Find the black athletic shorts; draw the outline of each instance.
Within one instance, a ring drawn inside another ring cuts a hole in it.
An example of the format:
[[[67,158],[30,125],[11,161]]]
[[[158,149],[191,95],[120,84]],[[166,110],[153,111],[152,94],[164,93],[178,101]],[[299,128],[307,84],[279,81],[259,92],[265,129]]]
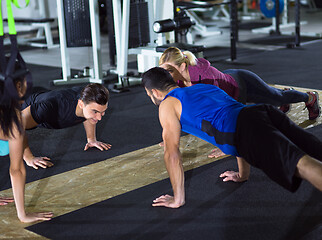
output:
[[[306,154],[301,148],[294,143],[298,141],[294,138],[301,138],[301,134],[297,135],[298,131],[303,132],[303,130],[294,123],[283,113],[275,107],[270,105],[260,104],[246,107],[241,111],[238,117],[237,123],[235,140],[238,153],[251,165],[264,171],[268,177],[290,191],[295,192],[298,188],[301,182],[301,178],[295,176],[296,167],[299,160],[302,157]]]

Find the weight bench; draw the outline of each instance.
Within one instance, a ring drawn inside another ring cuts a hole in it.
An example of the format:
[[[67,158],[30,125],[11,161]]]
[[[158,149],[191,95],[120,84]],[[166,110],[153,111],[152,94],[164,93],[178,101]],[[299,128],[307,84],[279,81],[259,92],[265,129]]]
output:
[[[178,2],[177,5],[179,7],[183,7],[186,9],[191,9],[195,11],[202,11],[200,12],[207,10],[215,10],[214,15],[213,13],[212,19],[217,20],[224,20],[228,21],[230,20],[230,16],[229,12],[225,9],[225,5],[231,0],[224,0],[220,1],[202,1],[182,2]],[[220,14],[224,15],[221,17],[219,17]]]
[[[176,4],[176,8],[177,7],[188,10],[188,9],[192,9],[198,6],[198,7],[203,8],[208,8],[216,6],[227,5],[229,5],[230,13],[230,39],[231,45],[230,49],[231,61],[234,61],[237,57],[236,47],[236,43],[238,40],[238,13],[237,2],[239,2],[242,0],[234,0],[226,1],[226,0],[220,3],[210,3],[197,1],[191,2],[179,2]]]
[[[213,10],[215,6],[216,7],[219,7],[218,11],[222,6],[223,8],[222,4],[216,4],[200,1],[187,2],[183,2],[179,1],[181,2],[176,2],[176,7],[180,9],[185,10],[187,15],[196,23],[193,27],[193,29],[198,33],[196,34],[202,36],[200,37],[205,37],[209,36],[218,35],[222,34],[222,31],[217,28],[214,24],[205,23],[195,12],[196,11],[202,11]]]
[[[172,47],[176,47],[180,49],[181,51],[185,51],[186,50],[191,52],[195,54],[197,56],[195,57],[202,58],[203,56],[203,52],[205,49],[205,47],[201,45],[196,45],[184,43],[169,43],[171,44],[167,44],[159,46],[156,47],[156,52],[164,52],[167,48]]]
[[[52,48],[57,46],[59,45],[54,45],[53,39],[51,31],[51,24],[56,21],[55,20],[54,18],[34,18],[36,19],[30,18],[16,18],[15,21],[16,25],[18,24],[25,25],[29,25],[38,29],[36,37],[32,38],[27,38],[19,39],[18,37],[18,43],[23,45],[27,45],[35,47],[46,48]],[[37,41],[45,39],[45,43],[43,43],[37,42]],[[7,18],[3,20],[7,22]]]

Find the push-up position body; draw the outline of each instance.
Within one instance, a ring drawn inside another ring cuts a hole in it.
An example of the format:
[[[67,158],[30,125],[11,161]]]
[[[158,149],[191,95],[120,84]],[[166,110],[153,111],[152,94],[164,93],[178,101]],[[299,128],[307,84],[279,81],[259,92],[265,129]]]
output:
[[[316,91],[306,93],[297,91],[291,88],[288,88],[283,90],[267,85],[257,74],[245,69],[228,69],[222,72],[210,65],[210,62],[203,58],[197,58],[189,51],[181,51],[179,48],[171,47],[164,51],[159,62],[160,67],[168,70],[180,87],[191,86],[200,83],[215,85],[225,91],[225,92],[236,100],[242,103],[262,103],[271,104],[275,106],[280,106],[280,110],[286,113],[290,110],[290,104],[293,103],[304,102],[309,114],[309,119],[314,120],[320,116],[319,95]],[[223,153],[217,149],[214,149],[207,157],[218,157],[223,155]]]
[[[221,174],[223,181],[229,181],[242,182],[248,179],[250,172],[250,164],[264,171],[271,179],[290,191],[296,191],[303,179],[308,181],[322,192],[322,154],[321,150],[322,144],[316,137],[296,125],[283,113],[271,105],[258,105],[246,106],[236,101],[216,86],[201,84],[186,88],[179,88],[169,73],[161,68],[152,68],[143,75],[143,84],[148,95],[154,104],[159,105],[159,118],[163,129],[164,153],[164,160],[171,182],[174,196],[164,195],[154,200],[153,206],[163,206],[173,208],[177,208],[185,204],[184,175],[181,156],[179,149],[180,135],[181,130],[190,133],[207,141],[217,146],[226,154],[236,156],[239,170],[238,172],[228,171]]]
[[[315,120],[320,114],[319,99],[317,92],[301,92],[291,89],[286,89],[282,90],[268,85],[256,74],[246,69],[227,69],[222,72],[210,65],[210,62],[203,58],[197,58],[189,51],[185,51],[181,52],[179,48],[171,47],[164,51],[159,61],[159,66],[169,71],[176,82],[177,80],[180,87],[189,86],[200,83],[215,85],[225,91],[225,92],[236,100],[242,103],[261,103],[270,104],[276,106],[282,106],[281,110],[286,113],[290,108],[289,104],[293,103],[304,102],[309,113],[309,120]],[[177,70],[177,74],[173,74],[173,69]]]
[[[109,92],[102,84],[93,83],[83,87],[78,87],[67,89],[42,92],[32,94],[23,104],[22,117],[24,124],[26,130],[35,128],[37,126],[52,129],[60,129],[70,127],[78,124],[83,123],[87,137],[87,143],[84,148],[85,152],[89,147],[95,147],[101,150],[101,151],[110,149],[112,145],[98,141],[96,140],[96,125],[103,117],[108,106]],[[27,137],[25,137],[24,145],[25,143],[24,159],[27,165],[36,168],[41,167],[45,168],[53,165],[48,157],[35,157],[32,153],[28,145]]]
[[[9,154],[10,158],[10,168],[9,170],[14,198],[8,197],[0,197],[0,205],[6,205],[14,201],[15,203],[18,217],[21,222],[32,222],[40,220],[50,220],[53,214],[50,212],[27,213],[25,210],[24,202],[26,174],[25,166],[23,161],[24,139],[25,132],[24,129],[20,109],[21,103],[20,99],[26,95],[27,87],[25,76],[28,72],[26,69],[22,69],[18,63],[16,63],[15,70],[12,75],[16,77],[12,79],[5,77],[1,76],[0,85],[0,155],[5,156]],[[7,89],[8,81],[12,81],[14,87]],[[16,76],[15,72],[20,72],[20,74]],[[16,95],[16,98],[11,96]]]

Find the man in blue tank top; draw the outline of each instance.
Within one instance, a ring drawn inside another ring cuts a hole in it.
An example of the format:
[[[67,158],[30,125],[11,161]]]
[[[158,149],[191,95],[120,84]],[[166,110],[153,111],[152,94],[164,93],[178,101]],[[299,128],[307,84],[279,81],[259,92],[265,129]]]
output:
[[[163,206],[171,208],[177,208],[185,204],[184,177],[181,156],[179,149],[181,130],[201,138],[217,146],[226,154],[236,156],[239,171],[226,171],[219,176],[225,181],[243,182],[248,179],[251,165],[261,169],[275,182],[292,192],[296,191],[300,185],[302,178],[308,181],[322,192],[322,149],[322,143],[314,136],[296,125],[283,113],[271,105],[256,105],[246,106],[234,100],[223,91],[215,86],[200,84],[185,88],[179,88],[166,70],[157,67],[151,69],[144,73],[142,81],[147,94],[155,105],[159,105],[159,118],[163,129],[164,155],[165,164],[171,181],[174,196],[162,195],[153,201],[153,206]]]

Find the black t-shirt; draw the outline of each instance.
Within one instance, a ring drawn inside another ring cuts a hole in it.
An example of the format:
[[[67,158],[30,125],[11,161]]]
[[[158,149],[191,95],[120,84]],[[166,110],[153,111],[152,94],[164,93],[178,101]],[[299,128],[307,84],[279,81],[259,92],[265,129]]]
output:
[[[75,87],[70,89],[56,90],[45,92],[36,93],[27,98],[23,105],[23,109],[30,106],[31,115],[35,121],[39,124],[38,126],[51,129],[58,129],[70,127],[76,125],[85,121],[86,119],[82,117],[78,117],[75,112],[79,97],[82,87]]]

